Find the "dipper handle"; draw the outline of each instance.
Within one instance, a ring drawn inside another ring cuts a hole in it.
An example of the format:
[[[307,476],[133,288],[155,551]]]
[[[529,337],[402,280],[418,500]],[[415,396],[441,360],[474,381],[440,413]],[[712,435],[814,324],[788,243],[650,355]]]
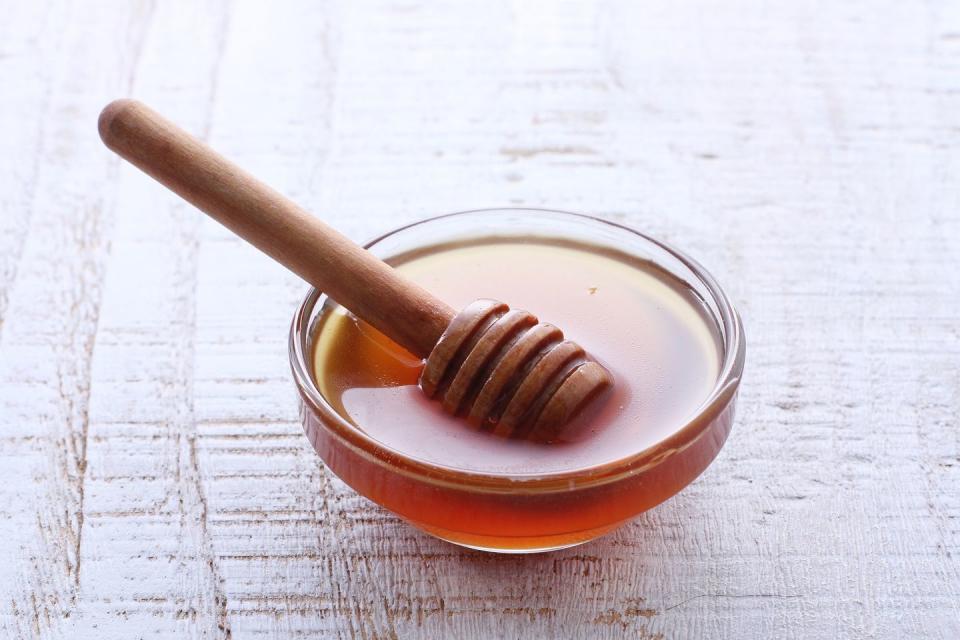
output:
[[[101,113],[98,124],[100,136],[108,147],[331,297],[417,356],[427,357],[455,315],[453,309],[421,287],[401,276],[389,266],[339,232],[312,216],[292,201],[246,172],[142,103],[126,98],[109,103]]]
[[[561,331],[524,311],[511,311],[504,303],[479,299],[458,313],[417,285],[403,278],[391,267],[141,103],[128,99],[111,102],[99,116],[99,133],[107,146],[215,219],[323,291],[365,321],[425,361],[419,384],[428,397],[439,400],[448,413],[465,417],[472,425],[505,436],[548,442],[555,440],[567,425],[613,386],[613,376],[575,343],[564,339]]]

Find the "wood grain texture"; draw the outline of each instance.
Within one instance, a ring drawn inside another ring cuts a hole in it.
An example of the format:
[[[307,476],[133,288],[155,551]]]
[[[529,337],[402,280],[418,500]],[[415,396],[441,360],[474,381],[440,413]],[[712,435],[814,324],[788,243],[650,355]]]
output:
[[[737,3],[465,1],[233,3],[63,2],[5,3],[0,31],[0,427],[0,636],[13,638],[744,637],[954,638],[960,635],[960,64],[960,7],[954,2]],[[684,248],[714,271],[741,309],[748,339],[747,371],[733,435],[715,464],[685,492],[603,540],[566,552],[515,558],[465,552],[420,534],[353,493],[325,470],[300,432],[285,348],[287,324],[304,288],[298,280],[104,152],[96,136],[96,115],[106,101],[125,92],[149,102],[358,241],[426,215],[485,206],[528,205],[585,211],[628,223]]]

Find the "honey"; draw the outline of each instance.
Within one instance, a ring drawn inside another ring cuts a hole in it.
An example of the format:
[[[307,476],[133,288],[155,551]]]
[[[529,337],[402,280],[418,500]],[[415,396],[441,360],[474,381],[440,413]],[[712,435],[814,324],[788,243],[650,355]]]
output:
[[[458,309],[477,297],[497,297],[517,308],[531,309],[544,320],[563,328],[567,337],[583,345],[615,375],[616,385],[597,415],[560,441],[547,444],[492,436],[444,413],[436,402],[429,401],[416,386],[422,362],[338,306],[329,309],[315,344],[314,363],[319,390],[340,415],[386,447],[431,464],[471,472],[513,474],[564,472],[602,465],[653,446],[686,422],[709,395],[719,375],[721,354],[716,329],[699,298],[679,280],[651,264],[575,242],[495,237],[426,248],[391,260],[397,269]]]

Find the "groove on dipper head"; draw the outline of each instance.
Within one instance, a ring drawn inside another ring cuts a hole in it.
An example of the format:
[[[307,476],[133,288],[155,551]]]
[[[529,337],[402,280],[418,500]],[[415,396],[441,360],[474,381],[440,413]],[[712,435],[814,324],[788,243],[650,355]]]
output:
[[[473,302],[456,315],[428,357],[420,378],[420,386],[427,396],[439,400],[447,413],[465,417],[476,427],[488,430],[498,435],[547,442],[555,438],[563,427],[613,385],[612,375],[574,342],[563,339],[563,334],[558,328],[540,321],[527,311],[510,310],[508,306],[495,300],[481,299]]]

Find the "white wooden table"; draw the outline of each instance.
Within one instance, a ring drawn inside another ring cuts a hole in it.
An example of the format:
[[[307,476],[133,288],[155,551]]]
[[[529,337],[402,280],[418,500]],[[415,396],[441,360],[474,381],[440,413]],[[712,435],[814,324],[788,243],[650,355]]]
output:
[[[960,4],[951,1],[733,2],[346,1],[338,2],[19,2],[5,1],[0,25],[0,638],[351,638],[434,637],[960,638]],[[530,205],[590,212],[636,226],[685,249],[707,265],[728,289],[744,317],[748,342],[747,372],[733,434],[715,464],[683,493],[616,533],[578,549],[538,556],[502,557],[461,550],[418,533],[345,487],[316,458],[299,428],[285,345],[287,325],[305,285],[106,152],[95,135],[96,114],[108,100],[126,94],[146,100],[360,241],[426,215],[483,206]]]

